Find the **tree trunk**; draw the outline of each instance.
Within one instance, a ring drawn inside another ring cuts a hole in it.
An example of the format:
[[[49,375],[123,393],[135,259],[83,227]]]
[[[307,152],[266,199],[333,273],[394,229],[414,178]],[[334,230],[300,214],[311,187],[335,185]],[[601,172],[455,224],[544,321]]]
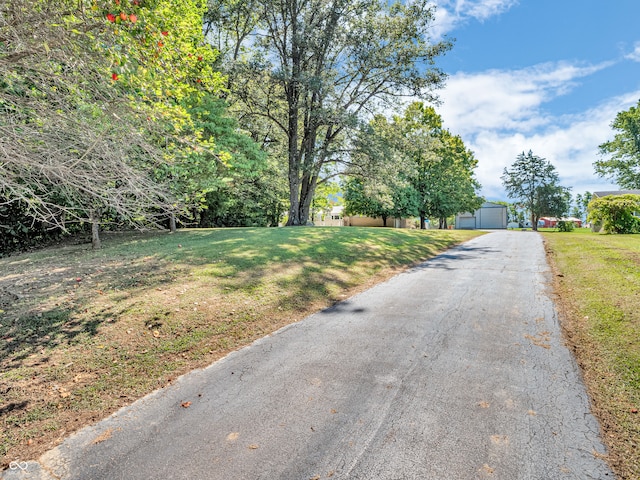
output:
[[[192,207],[191,212],[191,213],[193,220],[193,226],[198,227],[202,227],[201,223],[202,219],[202,215],[200,215],[199,210],[197,207]]]
[[[99,211],[92,210],[90,213],[90,217],[92,236],[92,249],[96,250],[101,248],[101,242],[99,234],[100,226],[100,216],[101,216]]]
[[[177,230],[175,214],[172,212],[171,211],[169,220],[170,228],[170,233],[175,233]]]
[[[297,226],[301,225],[300,215],[299,186],[297,167],[294,171],[291,166],[291,161],[290,159],[289,188],[290,195],[289,199],[290,203],[288,219],[286,225],[287,226]]]
[[[422,230],[426,229],[426,225],[425,224],[426,220],[426,216],[424,213],[420,213],[420,229]]]
[[[301,55],[299,41],[298,23],[296,15],[292,15],[290,28],[292,41],[291,48],[291,80],[285,85],[285,89],[288,108],[287,138],[288,142],[288,173],[290,201],[289,214],[287,226],[296,226],[303,225],[300,216],[300,170],[301,160],[298,147],[299,135],[299,112],[301,61]],[[291,5],[292,12],[298,12],[297,1]]]
[[[301,188],[300,199],[300,208],[299,217],[302,225],[306,225],[309,219],[309,215],[311,211],[311,206],[317,182],[317,175],[307,174],[303,179]]]
[[[385,215],[382,215],[383,222],[383,226],[386,227],[387,227],[387,218],[389,218]]]

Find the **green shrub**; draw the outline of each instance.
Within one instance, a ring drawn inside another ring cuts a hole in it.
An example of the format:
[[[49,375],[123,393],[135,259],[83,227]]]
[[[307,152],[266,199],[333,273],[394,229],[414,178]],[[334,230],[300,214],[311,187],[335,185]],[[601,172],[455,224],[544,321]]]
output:
[[[601,223],[604,231],[607,233],[627,234],[632,233],[640,233],[640,218],[637,216],[640,211],[640,195],[628,194],[622,195],[612,195],[593,199],[589,204],[588,208],[589,212],[588,217],[589,222],[597,223]]]
[[[41,223],[36,221],[28,215],[25,206],[20,202],[8,202],[4,199],[0,198],[0,257],[19,251],[23,251],[43,243],[56,236],[59,232],[48,231]]]
[[[574,222],[573,221],[563,220],[559,220],[557,223],[557,227],[558,231],[563,232],[570,232],[574,230],[575,226]]]

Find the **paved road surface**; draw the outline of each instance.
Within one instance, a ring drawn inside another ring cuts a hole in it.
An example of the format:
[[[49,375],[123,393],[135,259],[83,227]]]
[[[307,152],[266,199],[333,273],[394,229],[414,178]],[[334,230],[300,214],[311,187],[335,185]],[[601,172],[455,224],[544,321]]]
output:
[[[541,237],[536,233],[499,231],[477,238],[332,308],[282,330],[122,410],[110,418],[75,435],[35,463],[22,464],[26,471],[5,472],[6,478],[48,478],[48,472],[65,479],[191,479],[252,480],[369,479],[373,480],[436,479],[611,479],[615,477],[596,454],[604,451],[576,365],[563,344],[557,316],[548,289],[550,274],[545,259]]]

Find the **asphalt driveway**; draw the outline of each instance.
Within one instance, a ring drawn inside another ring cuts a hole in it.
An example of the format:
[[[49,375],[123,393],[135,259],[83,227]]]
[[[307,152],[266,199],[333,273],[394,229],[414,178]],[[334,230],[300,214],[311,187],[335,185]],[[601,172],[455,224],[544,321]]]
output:
[[[576,364],[564,344],[549,289],[550,276],[540,235],[530,232],[497,231],[472,240],[328,310],[305,319],[232,354],[204,370],[193,372],[94,426],[85,428],[36,462],[21,463],[5,473],[5,478],[120,479],[213,479],[228,480],[395,479],[611,479],[615,477],[600,457],[604,450]]]

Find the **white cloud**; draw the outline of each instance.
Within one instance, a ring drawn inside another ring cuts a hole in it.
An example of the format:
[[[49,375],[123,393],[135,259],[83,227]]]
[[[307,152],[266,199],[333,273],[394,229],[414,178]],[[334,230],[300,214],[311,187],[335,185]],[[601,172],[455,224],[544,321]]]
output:
[[[472,20],[484,21],[494,16],[502,14],[518,3],[518,0],[433,0],[433,4],[437,5],[435,21],[433,27],[433,33],[436,38],[440,38],[460,25]]]
[[[636,62],[640,62],[640,42],[636,42],[634,45],[634,51],[630,53],[626,55],[625,54],[625,58]]]
[[[530,131],[548,124],[549,120],[541,111],[543,104],[570,91],[575,84],[576,79],[590,75],[610,64],[580,66],[567,63],[546,63],[532,67],[514,71],[492,70],[472,74],[458,73],[450,77],[445,88],[440,95],[443,101],[440,111],[451,129],[462,135],[489,129]]]
[[[513,6],[517,4],[518,0],[491,0],[471,1],[459,0],[456,11],[462,15],[474,18],[483,21],[494,16],[499,15],[508,10]]]
[[[435,13],[435,17],[430,32],[434,39],[441,39],[446,34],[453,30],[459,21],[459,19],[447,9],[442,8],[438,5]]]
[[[508,133],[496,131],[482,131],[466,144],[475,154],[480,163],[476,174],[483,187],[483,195],[506,200],[500,178],[505,167],[509,167],[520,153],[531,151],[536,155],[545,158],[555,166],[559,174],[561,184],[572,188],[573,194],[587,191],[614,189],[606,180],[594,176],[593,162],[598,158],[598,146],[609,138],[611,132],[608,126],[619,109],[619,103],[617,101],[604,104],[596,109],[588,111],[574,118],[565,126],[554,125],[545,130],[528,135],[521,133]]]
[[[438,107],[446,128],[462,137],[467,147],[474,152],[479,164],[476,174],[483,187],[482,194],[488,198],[507,200],[500,179],[504,169],[514,162],[518,154],[532,150],[534,154],[546,158],[557,168],[562,185],[573,188],[573,194],[615,188],[606,180],[595,176],[593,162],[599,158],[598,145],[613,137],[610,125],[617,113],[637,103],[640,91],[604,100],[576,115],[554,114],[554,100],[569,94],[587,77],[622,62],[614,61],[592,64],[569,62],[548,62],[517,70],[487,70],[479,72],[457,72],[450,77],[444,90],[438,92],[443,104]],[[518,0],[432,0],[437,7],[433,33],[438,38],[472,21],[481,22],[503,14],[519,3]],[[640,40],[624,58],[636,62],[640,62]]]
[[[607,67],[612,63],[593,65],[578,65],[566,63],[546,63],[515,71],[491,70],[472,74],[458,73],[452,76],[441,96],[444,104],[438,109],[443,118],[445,127],[454,133],[460,135],[479,161],[477,176],[483,187],[483,196],[506,200],[500,178],[504,169],[514,162],[518,154],[532,150],[534,154],[546,158],[557,168],[562,184],[573,188],[574,193],[612,188],[607,181],[594,175],[593,162],[598,159],[598,146],[612,136],[610,125],[618,112],[636,104],[640,91],[610,99],[577,115],[555,116],[545,111],[544,104],[570,91],[579,79]]]

